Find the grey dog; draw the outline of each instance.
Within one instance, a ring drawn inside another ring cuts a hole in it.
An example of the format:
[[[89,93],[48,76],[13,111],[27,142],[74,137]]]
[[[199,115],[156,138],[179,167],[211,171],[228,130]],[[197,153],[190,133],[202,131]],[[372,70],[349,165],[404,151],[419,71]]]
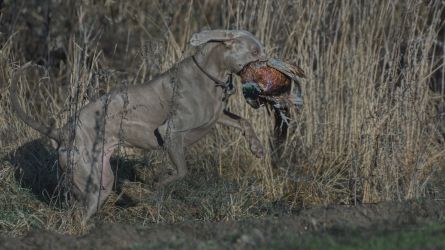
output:
[[[190,44],[198,49],[196,54],[179,62],[166,72],[147,83],[113,91],[89,103],[80,110],[74,130],[74,136],[69,137],[70,131],[69,123],[60,129],[54,129],[36,121],[26,114],[19,104],[17,97],[17,82],[23,72],[30,64],[26,64],[17,71],[12,80],[11,86],[11,101],[17,116],[30,126],[49,137],[58,151],[60,167],[65,171],[72,165],[72,184],[70,190],[75,200],[82,208],[84,222],[98,210],[112,190],[114,176],[109,163],[110,158],[119,143],[132,147],[147,149],[165,148],[177,171],[160,182],[158,186],[163,186],[184,177],[187,171],[184,154],[184,148],[199,140],[205,135],[218,123],[240,129],[244,134],[253,154],[262,159],[264,153],[262,145],[248,121],[224,109],[224,100],[232,73],[238,73],[250,62],[268,60],[260,42],[250,32],[237,30],[210,30],[193,34]]]

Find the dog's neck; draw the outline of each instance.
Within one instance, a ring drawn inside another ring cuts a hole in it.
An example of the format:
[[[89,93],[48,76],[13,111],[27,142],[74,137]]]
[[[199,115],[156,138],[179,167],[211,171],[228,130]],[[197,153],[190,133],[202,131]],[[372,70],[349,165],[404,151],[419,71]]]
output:
[[[208,43],[197,53],[195,55],[196,62],[200,65],[200,67],[208,73],[217,79],[222,82],[227,82],[230,72],[221,61],[221,57],[223,54],[222,50],[224,49],[221,43]]]

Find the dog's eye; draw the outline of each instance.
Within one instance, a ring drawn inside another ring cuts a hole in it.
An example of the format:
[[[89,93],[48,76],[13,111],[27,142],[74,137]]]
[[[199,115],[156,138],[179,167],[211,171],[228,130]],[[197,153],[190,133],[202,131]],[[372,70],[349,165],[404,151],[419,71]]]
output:
[[[253,57],[254,56],[258,56],[259,52],[259,50],[258,49],[254,49],[252,52]]]

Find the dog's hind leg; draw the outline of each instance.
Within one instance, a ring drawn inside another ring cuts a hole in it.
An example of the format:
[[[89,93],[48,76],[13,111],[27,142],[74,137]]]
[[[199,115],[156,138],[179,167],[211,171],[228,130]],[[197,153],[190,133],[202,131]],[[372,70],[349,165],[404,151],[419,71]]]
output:
[[[108,148],[104,153],[102,165],[101,182],[101,186],[99,203],[99,207],[101,207],[105,201],[107,197],[111,194],[114,181],[114,176],[113,172],[111,168],[110,161],[111,155],[113,154],[114,148],[113,146],[112,148]]]
[[[99,191],[101,187],[100,186],[100,179],[96,171],[92,173],[88,174],[79,167],[74,169],[73,174],[73,182],[72,193],[75,197],[76,203],[78,210],[81,214],[83,222],[86,222],[93,214],[97,212],[99,201],[100,195]]]
[[[84,221],[86,221],[93,215],[94,215],[103,204],[108,196],[111,194],[114,181],[114,175],[111,168],[109,160],[113,152],[114,148],[109,148],[104,152],[102,160],[99,165],[94,166],[95,170],[87,177],[86,188],[83,192],[83,200],[85,212]]]

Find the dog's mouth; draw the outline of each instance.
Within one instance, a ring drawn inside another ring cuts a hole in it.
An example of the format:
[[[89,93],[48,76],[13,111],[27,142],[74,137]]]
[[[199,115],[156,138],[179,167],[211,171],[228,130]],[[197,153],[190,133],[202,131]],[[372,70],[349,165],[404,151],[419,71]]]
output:
[[[260,67],[264,67],[268,65],[267,64],[268,59],[258,59],[258,60],[250,62],[247,63],[242,66],[241,70],[240,70],[236,73],[239,77],[240,76],[246,71],[246,69],[252,66]]]

